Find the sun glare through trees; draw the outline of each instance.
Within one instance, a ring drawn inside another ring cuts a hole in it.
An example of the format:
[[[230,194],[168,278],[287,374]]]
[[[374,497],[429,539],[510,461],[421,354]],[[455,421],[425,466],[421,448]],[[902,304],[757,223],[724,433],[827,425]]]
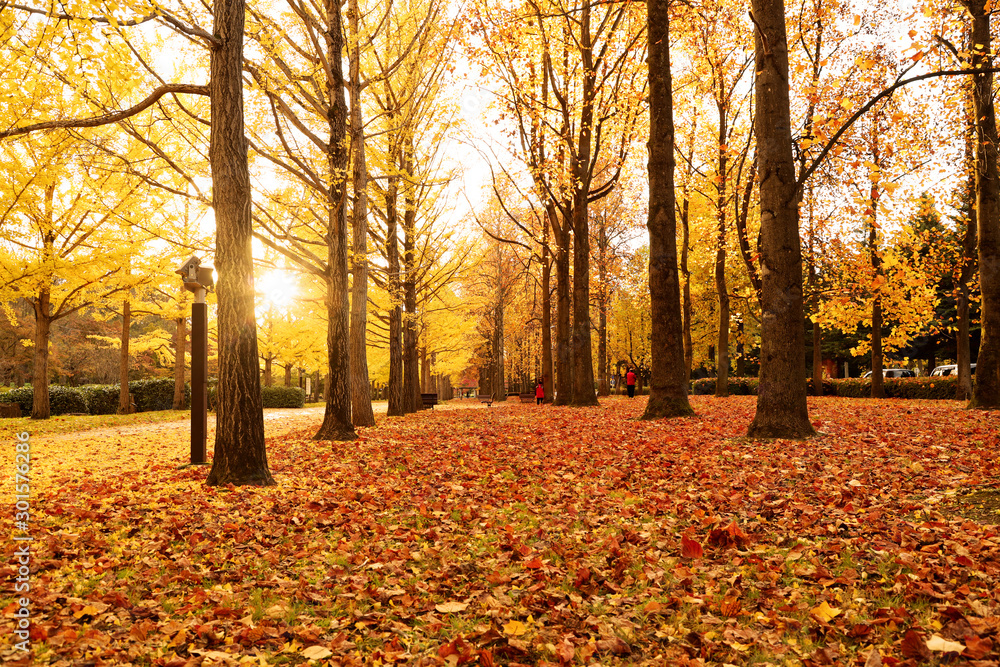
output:
[[[993,5],[985,0],[860,5],[839,0],[385,1],[302,3],[291,0],[0,2],[0,448],[13,526],[3,548],[11,589],[0,595],[0,658],[13,664],[662,665],[1000,665],[1000,227]],[[186,455],[190,432],[209,437],[208,465]]]

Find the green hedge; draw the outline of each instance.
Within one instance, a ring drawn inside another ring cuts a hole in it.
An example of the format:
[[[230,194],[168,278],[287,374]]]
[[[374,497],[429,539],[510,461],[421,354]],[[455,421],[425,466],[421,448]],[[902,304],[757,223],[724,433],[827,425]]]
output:
[[[128,383],[131,399],[137,412],[169,410],[173,408],[174,378],[159,378],[133,381]],[[189,398],[186,394],[185,404],[189,404]]]
[[[891,378],[883,379],[886,398],[922,399],[955,400],[958,392],[958,378],[949,376],[943,377]],[[867,398],[871,396],[871,379],[849,378],[845,379],[833,380],[837,396],[860,398]]]
[[[70,413],[87,413],[95,415],[114,414],[118,410],[120,385],[89,385],[81,387],[66,387],[59,385],[49,385],[50,411],[53,416]],[[129,383],[130,396],[137,412],[155,411],[172,409],[174,386],[174,379],[165,378],[133,381]],[[33,401],[33,387],[27,386],[0,393],[0,402],[19,404],[23,415],[30,415]],[[185,385],[185,405],[190,406],[190,387]]]
[[[263,408],[303,408],[305,401],[305,391],[298,387],[273,386],[269,387],[263,386],[262,390]]]
[[[728,381],[728,389],[730,395],[756,395],[758,383],[758,379],[754,377],[730,377]],[[710,377],[692,381],[692,393],[695,395],[714,395],[716,388],[716,377]]]
[[[263,408],[303,408],[305,403],[305,392],[302,388],[296,387],[274,386],[261,386]],[[209,410],[215,410],[217,406],[217,385],[213,383],[209,385],[208,396]]]
[[[33,398],[33,391],[30,386],[26,386],[2,392],[0,392],[0,403],[16,403],[20,405],[22,416],[28,416],[31,414]]]
[[[85,385],[79,389],[83,394],[87,403],[89,413],[95,415],[115,414],[118,410],[120,389],[118,385]]]
[[[88,413],[87,400],[79,388],[64,387],[59,385],[49,385],[50,414],[57,415],[72,413]],[[24,416],[30,415],[32,411],[33,395],[33,387],[23,387],[0,393],[0,403],[16,403],[20,405],[21,411]]]
[[[886,398],[949,400],[956,398],[958,389],[958,377],[888,378],[884,380]],[[847,378],[845,379],[823,379],[823,395],[856,398],[868,398],[871,394],[871,379]],[[756,395],[758,382],[757,378],[729,378],[729,395]],[[710,395],[715,393],[716,378],[704,378],[692,382],[692,393],[696,395]],[[808,378],[807,384],[812,394],[812,379]]]

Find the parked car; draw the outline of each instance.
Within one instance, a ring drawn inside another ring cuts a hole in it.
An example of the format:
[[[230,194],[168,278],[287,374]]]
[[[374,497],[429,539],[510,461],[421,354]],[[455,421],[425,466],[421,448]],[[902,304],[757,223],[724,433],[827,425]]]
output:
[[[935,367],[930,374],[930,376],[957,376],[957,371],[958,369],[957,364],[951,364],[949,365],[944,365]],[[975,375],[976,369],[976,363],[970,364],[971,375]]]
[[[915,371],[909,369],[889,368],[883,368],[883,378],[901,378],[916,377]],[[862,375],[863,379],[870,378],[873,372],[869,371]]]

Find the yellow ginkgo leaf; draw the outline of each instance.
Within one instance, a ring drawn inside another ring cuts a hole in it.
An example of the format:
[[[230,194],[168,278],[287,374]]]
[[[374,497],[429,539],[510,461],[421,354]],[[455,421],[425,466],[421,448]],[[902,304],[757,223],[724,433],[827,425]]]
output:
[[[519,636],[525,634],[527,630],[526,624],[516,620],[512,620],[504,625],[503,628],[505,634],[515,636]]]
[[[832,619],[841,614],[841,610],[836,608],[830,607],[828,603],[825,601],[818,606],[813,608],[810,613],[815,618],[824,622],[830,622]]]

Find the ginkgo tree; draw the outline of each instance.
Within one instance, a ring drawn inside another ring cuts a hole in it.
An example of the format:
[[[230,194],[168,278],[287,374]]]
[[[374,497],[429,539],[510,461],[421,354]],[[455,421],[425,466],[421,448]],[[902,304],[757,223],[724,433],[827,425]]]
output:
[[[51,323],[79,311],[108,303],[149,280],[150,273],[138,274],[129,270],[134,257],[142,257],[142,238],[133,234],[126,219],[148,201],[136,181],[116,172],[101,169],[93,152],[87,150],[87,144],[62,135],[39,141],[19,141],[0,144],[4,162],[22,167],[0,171],[0,244],[4,245],[5,260],[0,266],[0,299],[7,300],[26,299],[34,312],[33,419],[44,419],[50,417],[48,361]]]

